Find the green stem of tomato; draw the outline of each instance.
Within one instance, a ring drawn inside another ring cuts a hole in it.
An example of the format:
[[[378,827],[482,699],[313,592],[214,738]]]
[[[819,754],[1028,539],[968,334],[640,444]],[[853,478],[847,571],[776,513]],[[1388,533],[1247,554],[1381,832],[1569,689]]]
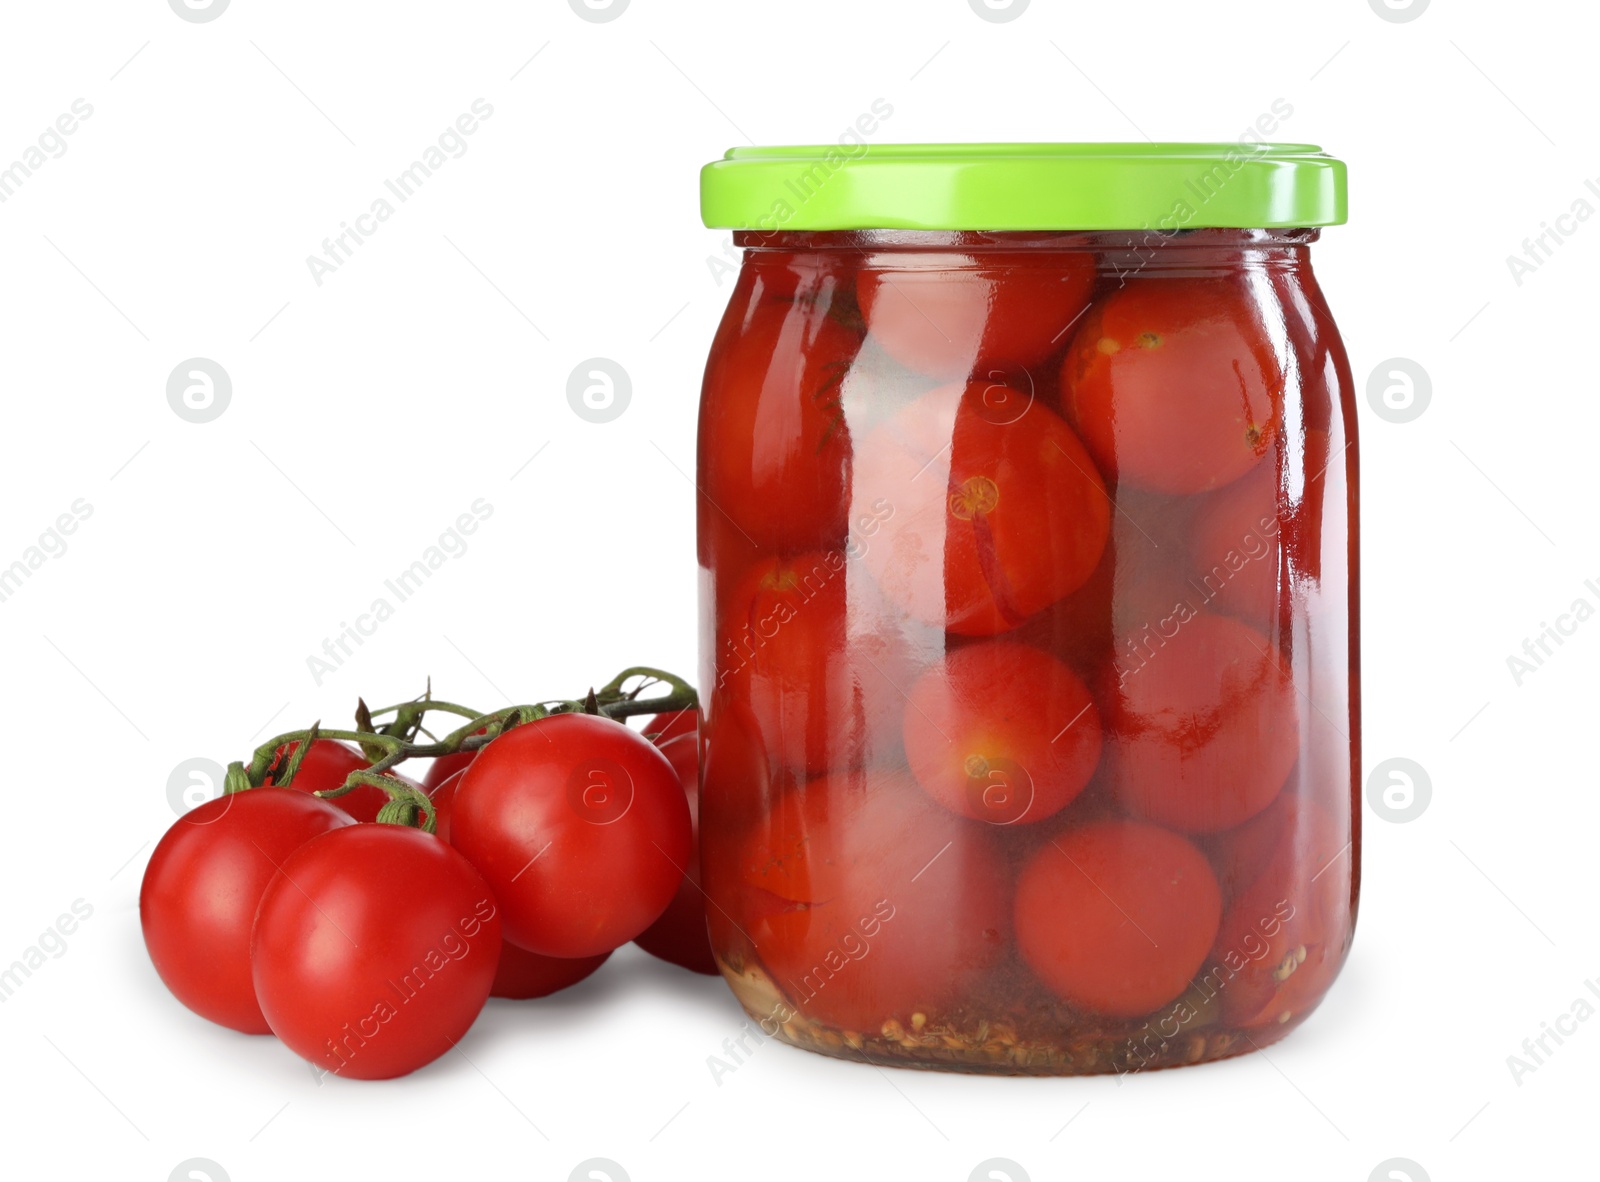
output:
[[[396,721],[422,717],[425,713],[434,711],[453,714],[469,719],[481,716],[482,712],[470,707],[435,699],[418,699],[372,711],[372,717],[377,718],[390,713],[396,714]]]
[[[367,785],[377,787],[385,791],[391,799],[378,811],[376,823],[395,824],[421,829],[432,834],[436,831],[436,815],[434,806],[426,792],[402,781],[369,771],[352,772],[339,789],[316,793],[325,798],[340,795],[359,785]]]
[[[459,704],[431,699],[430,695],[373,711],[358,703],[358,724],[377,729],[377,717],[392,714],[396,717],[378,729],[324,730],[318,722],[307,730],[283,733],[256,747],[248,766],[236,761],[228,769],[224,791],[233,792],[262,786],[280,751],[290,744],[296,745],[275,784],[289,787],[313,743],[324,738],[357,744],[372,762],[368,768],[351,773],[341,786],[316,793],[323,798],[338,797],[363,784],[379,787],[391,796],[378,819],[434,831],[433,810],[422,792],[387,773],[409,759],[432,758],[479,750],[508,730],[559,713],[584,712],[589,705],[618,723],[639,714],[665,714],[698,707],[698,694],[691,684],[670,673],[646,666],[626,669],[599,690],[591,690],[585,703],[566,699],[508,707],[485,714]],[[414,742],[430,710],[469,719],[434,743]],[[650,697],[639,696],[656,685],[668,685],[669,693]]]
[[[298,770],[300,760],[309,749],[311,743],[323,738],[353,742],[365,747],[369,745],[383,748],[386,758],[408,746],[403,739],[364,731],[324,730],[317,724],[309,730],[286,733],[269,740],[256,749],[247,770],[251,787],[260,787],[279,750],[289,743],[298,743],[299,747],[291,757],[279,786],[286,786],[292,782],[292,772]]]
[[[697,707],[699,703],[697,692],[691,684],[671,673],[650,667],[632,667],[624,671],[595,693],[602,714],[618,720],[642,714],[664,714]],[[640,694],[657,684],[665,684],[671,688],[668,694],[641,699]],[[642,683],[626,691],[624,685],[637,678]]]
[[[483,711],[453,703],[434,700],[431,696],[431,680],[429,688],[422,697],[377,711],[378,716],[393,714],[393,720],[380,726],[374,721],[372,712],[366,710],[364,702],[358,704],[357,729],[373,731],[380,734],[400,737],[408,743],[414,743],[419,732],[423,730],[426,716],[430,710],[470,718],[480,717]],[[375,762],[387,754],[381,750],[366,748],[364,753]]]

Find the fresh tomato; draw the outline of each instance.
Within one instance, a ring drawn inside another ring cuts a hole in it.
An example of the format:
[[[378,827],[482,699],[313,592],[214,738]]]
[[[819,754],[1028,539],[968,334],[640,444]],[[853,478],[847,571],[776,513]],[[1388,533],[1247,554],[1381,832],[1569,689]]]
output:
[[[1246,1028],[1284,1023],[1308,1013],[1328,988],[1343,961],[1349,936],[1352,853],[1348,834],[1321,805],[1285,794],[1263,813],[1214,840],[1214,860],[1230,896],[1202,984],[1220,992],[1223,1018]]]
[[[435,833],[440,839],[452,844],[452,821],[454,809],[455,793],[465,769],[461,769],[446,778],[428,793],[434,809]]]
[[[855,455],[855,502],[885,508],[875,535],[853,537],[852,545],[895,605],[917,618],[961,634],[992,635],[1012,628],[1082,585],[1096,568],[1109,535],[1111,507],[1104,484],[1078,438],[1056,414],[1030,395],[1004,386],[978,383],[947,386],[929,393],[870,434]]]
[[[545,997],[570,987],[590,977],[610,958],[609,952],[590,957],[568,958],[549,957],[520,948],[502,940],[500,956],[490,992],[491,997],[516,1000],[527,1000]]]
[[[672,765],[688,801],[693,830],[690,856],[675,896],[662,915],[635,939],[635,943],[652,955],[696,972],[715,976],[719,971],[710,947],[706,915],[706,897],[701,885],[698,809],[701,748],[697,709],[658,716],[645,726],[645,734],[655,742]]]
[[[1093,255],[1086,251],[1064,252],[1033,250],[942,255],[919,250],[913,256],[877,255],[868,256],[856,281],[862,312],[870,337],[905,367],[942,381],[989,379],[992,369],[1009,375],[1038,366],[1067,347],[1072,325],[1087,306],[1096,275]]]
[[[246,1033],[267,1033],[269,1029],[251,982],[250,935],[259,902],[278,867],[301,845],[320,834],[354,824],[351,817],[330,802],[287,789],[259,788],[225,795],[203,804],[179,818],[158,843],[145,871],[140,894],[140,919],[147,948],[161,980],[184,1005],[209,1020]]]
[[[1165,278],[1137,280],[1103,298],[1083,319],[1063,364],[1061,384],[1065,410],[1107,478],[1169,493],[1195,493],[1217,488],[1245,474],[1271,451],[1282,426],[1285,378],[1283,364],[1271,346],[1260,303],[1250,287],[1234,277]]]
[[[1009,940],[1009,899],[1001,861],[988,831],[933,805],[910,777],[889,770],[835,775],[811,781],[785,795],[727,856],[708,863],[713,944],[723,949],[745,937],[796,1011],[811,1019],[875,1036],[891,1017],[907,1023],[916,1012],[934,1019],[970,995],[976,983],[1004,952]]]
[[[643,724],[642,733],[664,751],[671,740],[687,736],[700,736],[699,712],[693,708],[652,716]],[[681,764],[674,762],[675,769]],[[685,762],[681,767],[688,767]],[[691,750],[695,749],[691,743]]]
[[[634,939],[662,914],[678,889],[691,852],[692,825],[684,792],[667,757],[636,732],[608,718],[579,714],[558,714],[511,729],[479,753],[456,787],[450,839],[488,879],[503,909],[506,937],[523,948],[549,956],[572,958],[600,955]]]
[[[768,559],[757,564],[727,598],[718,650],[717,690],[737,697],[749,706],[769,753],[779,764],[811,773],[855,766],[895,750],[899,740],[901,698],[895,687],[906,683],[911,671],[903,644],[883,613],[871,609],[875,591],[861,569],[852,565],[842,550]]]
[[[443,1055],[465,1034],[486,1002],[499,958],[501,919],[485,879],[457,851],[428,833],[398,825],[356,825],[310,840],[289,856],[262,896],[250,954],[255,991],[272,1032],[311,1064],[346,1078],[381,1079],[407,1074]]]
[[[1189,841],[1164,829],[1138,821],[1100,820],[1070,828],[1038,847],[1021,872],[1016,893],[1016,933],[1021,955],[1042,981],[1070,1004],[1108,1016],[1132,1019],[1147,1014],[1181,995],[1213,946],[1222,912],[1221,892],[1204,854]]]
[[[320,738],[313,743],[289,787],[309,794],[341,787],[351,772],[367,770],[369,762],[358,748],[337,740]],[[375,822],[380,809],[391,799],[386,792],[374,786],[363,784],[340,796],[326,799],[358,821]],[[274,774],[280,774],[298,745],[296,740],[277,750],[265,781],[268,786],[274,783]],[[390,777],[411,785],[416,783],[396,772],[390,772]]]
[[[704,498],[754,545],[792,551],[841,544],[847,531],[850,441],[839,399],[840,384],[860,344],[854,309],[838,273],[815,271],[801,273],[766,268],[754,270],[729,309],[706,372],[701,403],[699,467]]]
[[[502,938],[499,962],[489,996],[519,1000],[543,997],[575,984],[591,975],[609,958],[609,952],[590,957],[564,958],[545,956],[523,949]],[[435,834],[443,841],[451,843],[455,793],[463,773],[464,769],[447,777],[430,795],[435,811]]]
[[[1211,832],[1235,826],[1267,807],[1282,787],[1301,751],[1296,689],[1273,641],[1248,626],[1220,615],[1186,612],[1168,637],[1156,628],[1118,642],[1117,675],[1100,700],[1108,732],[1107,761],[1122,799],[1134,814],[1188,832]]]
[[[474,750],[436,757],[431,761],[420,782],[423,790],[431,795],[439,786],[469,765],[478,753]],[[473,735],[482,735],[486,733],[486,728],[479,728]]]
[[[1079,795],[1094,773],[1103,746],[1100,719],[1087,687],[1066,665],[1039,649],[1005,640],[987,640],[959,649],[925,673],[910,689],[904,715],[904,745],[912,772],[932,797],[954,813],[995,824],[1032,823],[1053,815]]]
[[[712,694],[706,709],[704,764],[700,791],[698,824],[701,837],[702,874],[707,859],[728,856],[751,826],[773,809],[784,794],[806,779],[804,773],[775,764],[762,743],[759,726],[747,705],[728,694]]]
[[[476,752],[461,752],[454,754],[436,757],[429,766],[421,780],[422,789],[431,795],[443,784],[465,769],[474,759]]]

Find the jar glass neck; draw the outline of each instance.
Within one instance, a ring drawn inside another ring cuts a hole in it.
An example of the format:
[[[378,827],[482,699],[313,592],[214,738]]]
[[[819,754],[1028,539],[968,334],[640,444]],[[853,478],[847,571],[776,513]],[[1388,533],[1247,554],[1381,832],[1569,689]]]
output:
[[[1245,228],[1144,228],[1084,231],[1051,230],[988,232],[979,231],[879,229],[865,230],[796,231],[735,230],[734,243],[745,248],[800,249],[1007,249],[1038,247],[1061,249],[1094,249],[1131,242],[1202,243],[1217,245],[1293,245],[1314,242],[1320,237],[1320,228],[1249,229]]]
[[[1318,228],[1264,229],[1209,228],[1172,230],[1150,228],[1133,230],[992,232],[897,230],[805,231],[738,231],[732,236],[736,246],[745,249],[747,261],[758,266],[767,260],[791,265],[811,255],[811,265],[827,267],[846,260],[881,267],[928,265],[937,255],[941,267],[1001,266],[1058,252],[1094,252],[1102,268],[1124,273],[1148,271],[1200,271],[1243,266],[1294,270],[1309,262],[1308,246],[1321,236]]]

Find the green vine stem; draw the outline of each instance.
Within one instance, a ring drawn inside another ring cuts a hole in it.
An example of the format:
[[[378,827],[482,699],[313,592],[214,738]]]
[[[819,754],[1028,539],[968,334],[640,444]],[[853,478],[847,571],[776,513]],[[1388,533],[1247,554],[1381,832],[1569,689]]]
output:
[[[285,747],[294,746],[273,784],[290,787],[310,747],[321,738],[356,744],[370,762],[366,769],[352,772],[339,787],[317,791],[317,797],[338,798],[361,784],[382,788],[391,798],[379,812],[377,820],[435,831],[434,809],[425,792],[388,773],[407,760],[477,751],[510,729],[559,713],[585,712],[601,714],[619,722],[640,714],[666,714],[699,706],[695,687],[677,676],[648,666],[624,670],[599,690],[591,689],[582,701],[564,699],[507,707],[486,714],[461,704],[432,699],[430,686],[421,697],[373,711],[358,699],[355,730],[323,729],[319,721],[307,730],[281,734],[255,748],[248,765],[238,760],[228,766],[224,787],[226,794],[263,786]],[[417,742],[428,714],[437,712],[468,720],[442,737],[426,743]],[[668,687],[668,693],[645,697],[645,692],[660,684]]]
[[[389,794],[390,799],[379,811],[376,818],[377,823],[397,824],[420,829],[433,834],[436,830],[436,815],[434,805],[426,792],[403,781],[380,774],[356,771],[349,776],[339,791],[343,792],[362,784],[379,787]]]
[[[634,667],[625,670],[598,691],[593,691],[600,707],[600,712],[611,718],[619,720],[642,714],[664,714],[697,707],[699,703],[697,691],[690,683],[668,672],[648,667]],[[661,683],[669,687],[668,694],[645,698],[638,696],[646,690]],[[631,690],[624,690],[626,683],[636,678],[642,679],[642,683]]]

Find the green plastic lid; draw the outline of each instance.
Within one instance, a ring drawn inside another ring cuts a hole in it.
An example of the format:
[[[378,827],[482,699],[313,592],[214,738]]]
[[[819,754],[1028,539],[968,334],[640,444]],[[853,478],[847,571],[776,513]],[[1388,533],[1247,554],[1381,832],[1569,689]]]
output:
[[[1346,166],[1311,144],[1200,144],[1090,143],[988,144],[857,144],[736,148],[701,171],[701,216],[708,227],[769,231],[881,229],[1000,231],[1306,227],[1340,224],[1346,220]]]

